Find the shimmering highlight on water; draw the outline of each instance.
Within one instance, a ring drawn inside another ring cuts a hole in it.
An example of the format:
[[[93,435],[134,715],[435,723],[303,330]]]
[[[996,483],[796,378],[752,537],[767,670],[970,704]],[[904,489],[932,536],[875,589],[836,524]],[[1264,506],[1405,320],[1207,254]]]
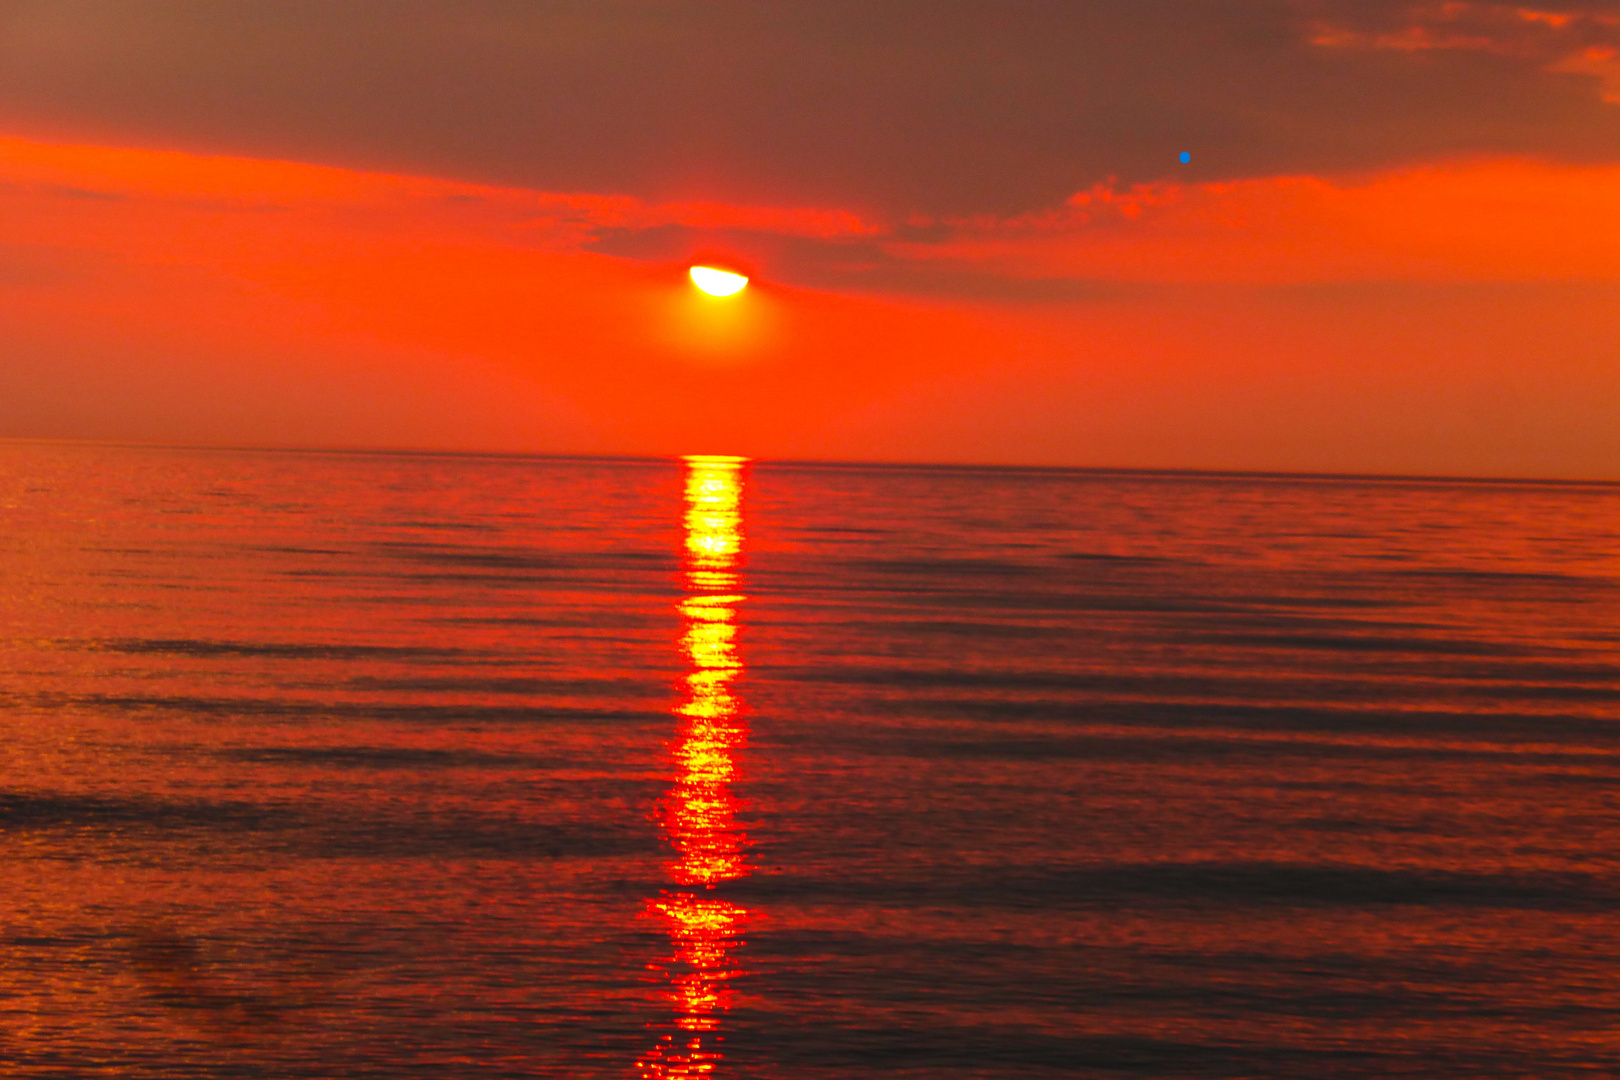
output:
[[[736,955],[751,914],[747,908],[700,893],[750,873],[744,854],[748,838],[738,822],[736,755],[749,734],[741,705],[732,687],[745,669],[738,643],[739,606],[747,597],[738,593],[743,531],[741,512],[743,461],[734,458],[690,457],[686,459],[685,580],[688,593],[679,606],[684,628],[680,649],[691,667],[685,677],[688,698],[675,709],[677,732],[671,771],[676,779],[665,797],[663,819],[666,838],[679,856],[667,868],[674,890],[665,890],[648,905],[663,921],[672,951],[663,965],[671,983],[669,995],[676,1032],[666,1034],[638,1064],[639,1074],[648,1078],[709,1076],[723,1058],[718,1036],[721,1015],[732,1006]]]
[[[0,444],[0,846],[0,1067],[21,1076],[974,1078],[1131,1077],[1590,1077],[1610,1074],[1619,1046],[1620,876],[1620,487],[791,466],[717,458],[648,462],[213,452]]]

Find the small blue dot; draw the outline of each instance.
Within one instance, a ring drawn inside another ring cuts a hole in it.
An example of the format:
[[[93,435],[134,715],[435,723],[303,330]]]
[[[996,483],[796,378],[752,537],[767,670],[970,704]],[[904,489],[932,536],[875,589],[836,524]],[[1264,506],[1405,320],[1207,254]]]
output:
[[[1180,153],[1179,160],[1184,164],[1190,162],[1190,153],[1184,151]]]

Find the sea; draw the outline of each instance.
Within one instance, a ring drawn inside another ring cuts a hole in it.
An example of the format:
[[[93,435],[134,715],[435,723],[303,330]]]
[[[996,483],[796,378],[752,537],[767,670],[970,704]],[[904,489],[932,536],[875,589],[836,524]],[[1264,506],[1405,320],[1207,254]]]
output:
[[[795,464],[713,456],[663,460],[189,449],[7,442],[0,462],[0,1073],[22,1077],[714,1078],[718,1080],[1614,1077],[1620,1064],[1620,486],[1582,483]]]

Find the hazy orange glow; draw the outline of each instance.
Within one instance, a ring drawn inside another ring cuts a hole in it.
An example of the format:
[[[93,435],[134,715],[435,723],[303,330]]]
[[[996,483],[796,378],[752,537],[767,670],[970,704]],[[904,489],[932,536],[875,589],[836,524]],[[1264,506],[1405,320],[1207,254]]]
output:
[[[679,888],[649,902],[649,912],[663,922],[672,950],[665,967],[675,1028],[684,1035],[667,1034],[637,1064],[645,1077],[705,1076],[721,1056],[713,1046],[704,1045],[702,1033],[718,1030],[720,1014],[730,1007],[734,956],[751,913],[741,906],[692,891],[748,875],[745,833],[736,822],[737,800],[731,788],[737,772],[734,754],[747,738],[747,725],[731,686],[745,668],[737,644],[740,563],[743,547],[741,508],[743,458],[692,455],[685,459],[685,581],[688,594],[679,606],[684,628],[680,648],[690,667],[684,679],[685,699],[674,711],[679,723],[672,758],[675,780],[663,804],[662,824],[677,857],[667,868],[671,882]]]
[[[33,337],[78,357],[133,350],[167,356],[194,355],[229,372],[264,363],[241,353],[274,354],[278,369],[243,381],[326,382],[333,368],[447,383],[450,396],[493,379],[528,384],[527,394],[502,391],[507,401],[555,401],[555,412],[501,439],[534,439],[558,428],[557,412],[580,415],[594,433],[569,436],[575,449],[642,453],[703,449],[703,432],[718,438],[717,448],[748,447],[769,432],[814,430],[851,403],[935,369],[948,346],[977,340],[986,354],[996,339],[973,315],[779,288],[740,304],[712,305],[686,287],[687,267],[643,264],[579,251],[579,200],[311,166],[155,152],[48,146],[12,140],[1,144],[0,194],[0,244],[47,265],[37,283],[0,293],[0,313],[16,338]],[[890,355],[886,369],[829,375],[823,359],[853,336]],[[865,228],[830,211],[782,212],[784,226]],[[477,426],[460,435],[440,429],[449,444],[491,445],[485,415],[514,407],[509,403],[464,417]],[[118,437],[140,437],[141,410],[124,408]],[[233,411],[266,399],[262,389],[231,393]],[[181,385],[226,377],[187,371]],[[236,442],[226,424],[202,437]],[[333,405],[364,417],[364,400]],[[280,400],[308,399],[312,392],[287,390]],[[792,410],[764,406],[791,395]]]
[[[371,445],[650,454],[721,450],[760,455],[1194,467],[1620,475],[1620,453],[1596,417],[1620,409],[1619,326],[1611,289],[1620,275],[1620,168],[1500,160],[1456,163],[1348,180],[1304,176],[1082,192],[1046,214],[943,222],[937,241],[883,239],[883,227],[847,210],[648,203],[614,196],[535,192],[290,163],[0,139],[0,249],[7,257],[0,315],[9,350],[9,433],[237,443]],[[787,286],[792,266],[767,267],[742,297],[719,304],[691,289],[687,263],[647,263],[583,250],[594,228],[649,229],[675,222],[869,246],[848,256],[857,283],[863,257],[967,282],[961,295],[846,294]],[[1508,424],[1476,422],[1481,400],[1513,402],[1522,415]],[[1020,300],[1021,288],[1074,282],[1072,301]],[[1516,290],[1404,294],[1393,288],[1488,285]],[[1347,287],[1339,294],[1288,291],[1315,285]]]

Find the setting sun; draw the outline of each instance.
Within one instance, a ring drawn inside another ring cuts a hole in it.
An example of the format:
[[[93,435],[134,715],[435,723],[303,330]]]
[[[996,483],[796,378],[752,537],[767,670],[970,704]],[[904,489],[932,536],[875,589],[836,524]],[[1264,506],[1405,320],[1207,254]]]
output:
[[[740,291],[747,285],[749,280],[746,276],[705,266],[692,266],[689,271],[691,279],[697,287],[707,294],[719,297],[730,296]]]
[[[15,925],[0,948],[0,1076],[374,1075],[409,1080],[515,1075],[652,1080],[1127,1077],[1620,1077],[1620,922],[1620,529],[1620,0],[1274,0],[1259,2],[192,2],[0,0],[0,893]]]

